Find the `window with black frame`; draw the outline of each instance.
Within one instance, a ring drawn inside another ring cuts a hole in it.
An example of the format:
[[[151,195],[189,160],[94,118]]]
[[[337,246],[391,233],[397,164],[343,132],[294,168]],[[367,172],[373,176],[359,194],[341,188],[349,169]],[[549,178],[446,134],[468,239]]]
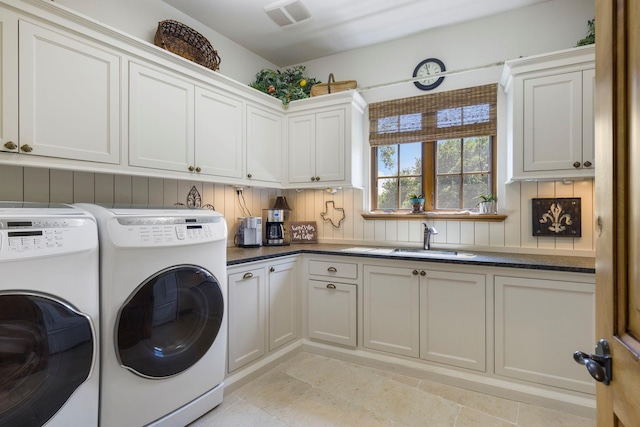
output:
[[[482,86],[371,104],[369,108],[370,124],[370,144],[372,148],[372,210],[399,211],[411,208],[410,198],[424,195],[426,211],[453,211],[475,209],[479,195],[495,194],[495,175],[496,111],[497,84]]]

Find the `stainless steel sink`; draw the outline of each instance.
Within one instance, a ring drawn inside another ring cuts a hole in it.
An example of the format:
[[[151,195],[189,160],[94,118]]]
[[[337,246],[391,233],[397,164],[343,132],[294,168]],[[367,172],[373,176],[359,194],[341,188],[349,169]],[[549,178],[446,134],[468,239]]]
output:
[[[393,250],[395,253],[418,256],[421,257],[435,257],[458,258],[472,258],[476,256],[474,254],[458,252],[458,251],[432,250],[419,249],[411,248],[398,248]]]
[[[384,255],[400,255],[416,257],[433,258],[473,258],[477,255],[457,251],[435,250],[427,250],[415,248],[382,248],[360,247],[354,247],[341,250],[349,252]]]

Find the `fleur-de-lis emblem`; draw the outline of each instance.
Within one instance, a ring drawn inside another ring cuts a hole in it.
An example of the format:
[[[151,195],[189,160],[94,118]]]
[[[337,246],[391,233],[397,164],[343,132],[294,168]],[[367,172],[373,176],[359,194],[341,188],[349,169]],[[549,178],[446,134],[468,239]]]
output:
[[[539,221],[541,223],[546,223],[550,222],[552,224],[547,228],[551,231],[557,233],[564,231],[566,227],[572,225],[571,215],[564,213],[562,213],[563,209],[559,204],[553,203],[549,208],[548,212],[544,213]],[[564,221],[564,225],[562,225]]]

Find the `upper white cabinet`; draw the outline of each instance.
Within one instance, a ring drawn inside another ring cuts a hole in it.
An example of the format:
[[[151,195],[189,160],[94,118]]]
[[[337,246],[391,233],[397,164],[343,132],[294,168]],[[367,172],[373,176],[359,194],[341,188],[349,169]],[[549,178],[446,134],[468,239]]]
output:
[[[246,161],[247,167],[246,177],[250,183],[277,184],[282,183],[282,166],[283,162],[282,137],[282,114],[252,105],[247,105],[246,120],[247,144],[246,143],[247,157]]]
[[[225,178],[242,179],[243,157],[243,102],[219,90],[207,90],[171,72],[145,66],[131,62],[130,66],[129,83],[129,165]]]
[[[1,9],[0,22],[0,82],[1,86],[0,93],[2,97],[0,100],[0,151],[10,151],[17,152],[18,146],[18,102],[18,44],[17,40],[18,36],[18,16],[8,10]]]
[[[167,72],[160,71],[134,63],[130,63],[129,82],[129,165],[160,169],[187,172],[190,167],[195,168],[194,159],[194,85]]]
[[[507,95],[508,105],[508,181],[582,178],[594,176],[594,108],[595,58],[594,45],[547,54],[506,61],[501,81]]]
[[[151,43],[131,37],[60,7],[56,2],[3,0],[0,5],[0,164],[5,164],[178,179],[193,179],[226,184],[281,188],[363,186],[363,114],[366,103],[355,91],[345,92],[292,102],[284,110],[280,101],[155,46]]]
[[[244,153],[243,102],[219,90],[207,90],[196,86],[195,93],[195,132],[194,139],[195,145],[196,171],[199,166],[203,174],[228,178],[243,179]]]
[[[287,186],[292,187],[363,186],[363,111],[366,104],[360,95],[353,90],[304,100],[291,103],[287,113],[288,131],[287,141],[288,145],[288,175]]]
[[[14,34],[7,34],[16,30],[15,21],[3,23],[3,99],[2,150],[26,155],[115,164],[120,163],[120,72],[121,56],[106,47],[62,30],[20,19],[17,26],[18,36],[19,62],[15,68],[14,58],[15,46],[7,46],[7,41],[16,40]],[[19,141],[15,131],[16,117],[10,110],[19,110]],[[17,86],[12,86],[8,79],[14,80],[17,72],[19,81]],[[20,101],[14,105],[16,93]]]

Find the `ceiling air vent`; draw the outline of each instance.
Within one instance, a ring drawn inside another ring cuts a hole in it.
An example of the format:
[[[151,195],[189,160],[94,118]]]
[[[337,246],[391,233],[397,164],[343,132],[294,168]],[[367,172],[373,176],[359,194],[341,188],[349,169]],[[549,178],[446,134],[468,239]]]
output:
[[[299,23],[311,18],[311,15],[303,3],[299,0],[288,0],[284,1],[281,1],[265,6],[264,9],[268,16],[277,24],[282,27]]]

